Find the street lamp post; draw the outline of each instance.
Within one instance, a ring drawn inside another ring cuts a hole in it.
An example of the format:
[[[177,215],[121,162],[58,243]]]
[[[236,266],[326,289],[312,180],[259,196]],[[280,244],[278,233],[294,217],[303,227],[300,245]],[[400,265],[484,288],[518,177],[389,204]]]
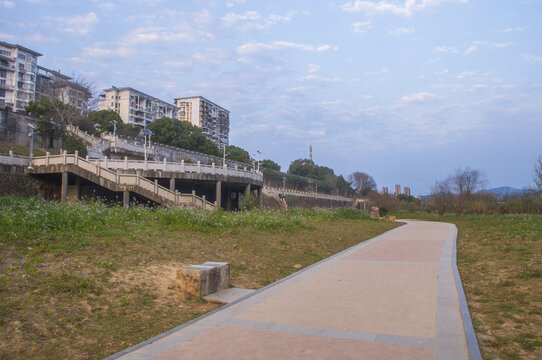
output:
[[[33,157],[33,150],[34,138],[34,134],[35,126],[32,124],[28,123],[29,128],[30,130],[28,134],[28,136],[32,139],[30,140],[29,155],[29,164],[28,168],[31,169],[33,164],[32,165]]]
[[[149,147],[150,145],[150,140],[153,133],[148,129],[144,128],[140,130],[142,131],[141,132],[144,136],[144,159],[147,160],[147,135],[149,138]]]
[[[114,139],[114,149],[115,153],[117,153],[116,142],[116,135],[117,121],[115,120],[113,120],[114,131],[113,135]]]
[[[224,166],[226,163],[225,164],[226,154],[227,156],[226,151],[226,144],[224,143],[222,144],[223,150],[223,161],[222,165],[224,168]]]
[[[258,150],[257,151],[258,156],[257,159],[257,170],[259,173],[259,169],[260,159],[262,153]]]
[[[283,186],[283,200],[285,197],[285,187],[286,177],[284,177],[282,178]]]

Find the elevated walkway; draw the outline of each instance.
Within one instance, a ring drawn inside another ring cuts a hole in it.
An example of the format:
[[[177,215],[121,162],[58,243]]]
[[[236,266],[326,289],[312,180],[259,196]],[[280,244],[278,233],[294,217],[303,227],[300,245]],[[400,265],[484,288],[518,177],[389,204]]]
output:
[[[38,175],[47,174],[62,174],[62,183],[61,200],[67,201],[68,174],[72,174],[112,191],[124,193],[125,206],[127,206],[127,197],[130,191],[161,205],[187,207],[195,207],[209,210],[213,210],[218,207],[214,204],[205,200],[205,196],[199,197],[193,193],[189,195],[170,190],[158,184],[157,179],[153,182],[138,174],[125,174],[110,170],[88,160],[80,157],[77,154],[69,155],[65,152],[61,155],[48,155],[41,157],[37,157],[33,159],[32,168],[27,168],[27,173]]]

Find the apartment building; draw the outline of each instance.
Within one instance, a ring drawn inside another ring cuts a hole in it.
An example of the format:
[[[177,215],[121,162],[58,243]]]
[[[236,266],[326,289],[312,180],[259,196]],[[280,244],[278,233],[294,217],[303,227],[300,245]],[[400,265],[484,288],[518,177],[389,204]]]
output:
[[[217,105],[201,96],[190,97],[176,98],[174,102],[178,109],[178,119],[189,122],[196,126],[200,127],[207,138],[211,140],[219,146],[229,144],[229,111]]]
[[[118,113],[124,123],[128,123],[144,127],[155,120],[163,117],[174,118],[178,117],[177,108],[173,105],[129,87],[120,88],[112,87],[113,88],[103,90],[104,93],[98,103],[98,110],[112,110]]]
[[[0,42],[0,106],[9,106],[15,111],[23,110],[30,102],[35,100],[36,79],[38,70],[37,59],[41,54],[37,52],[16,44],[11,44],[4,42]]]
[[[71,77],[62,74],[58,71],[51,70],[41,66],[38,67],[36,90],[36,101],[39,101],[43,97],[56,98],[62,101],[63,103],[71,105],[82,111],[86,111],[90,97],[91,98],[92,94],[89,88],[76,82],[73,82]]]

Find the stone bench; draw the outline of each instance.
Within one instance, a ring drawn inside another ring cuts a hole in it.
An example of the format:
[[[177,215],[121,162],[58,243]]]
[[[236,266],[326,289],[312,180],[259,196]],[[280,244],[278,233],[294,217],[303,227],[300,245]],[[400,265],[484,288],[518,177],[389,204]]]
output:
[[[177,270],[177,278],[176,282],[180,289],[183,296],[194,297],[202,297],[216,292],[220,290],[229,288],[230,284],[230,267],[229,263],[223,262],[207,262],[200,265],[194,265]]]

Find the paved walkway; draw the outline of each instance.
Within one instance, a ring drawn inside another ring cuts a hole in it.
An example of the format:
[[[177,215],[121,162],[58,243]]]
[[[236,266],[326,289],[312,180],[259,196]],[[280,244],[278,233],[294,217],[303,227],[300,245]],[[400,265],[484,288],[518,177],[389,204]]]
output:
[[[455,225],[432,222],[408,221],[406,225],[362,243],[269,286],[254,294],[189,323],[111,357],[124,360],[143,359],[410,359],[416,360],[435,359],[481,359],[455,264],[455,243],[457,231]]]

